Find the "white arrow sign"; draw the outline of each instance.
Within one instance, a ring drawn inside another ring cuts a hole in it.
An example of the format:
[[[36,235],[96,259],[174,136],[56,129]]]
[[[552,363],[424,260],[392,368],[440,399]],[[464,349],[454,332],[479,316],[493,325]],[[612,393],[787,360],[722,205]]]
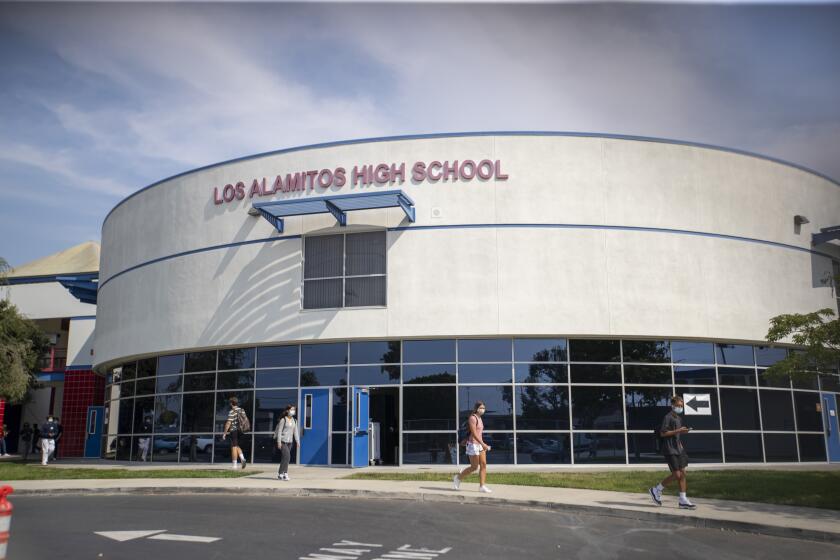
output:
[[[710,394],[683,394],[683,400],[686,415],[712,415],[711,396]]]
[[[144,531],[119,531],[95,532],[95,534],[114,540],[121,542],[137,539],[165,532],[167,530],[146,530]]]
[[[208,543],[220,540],[221,538],[184,535],[172,534],[168,534],[158,534],[148,538],[152,540],[163,540],[187,542],[199,542]]]

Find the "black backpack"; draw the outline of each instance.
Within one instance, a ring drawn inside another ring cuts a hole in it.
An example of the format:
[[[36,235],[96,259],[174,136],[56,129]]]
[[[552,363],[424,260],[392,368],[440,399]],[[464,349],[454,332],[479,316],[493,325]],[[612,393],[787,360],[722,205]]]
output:
[[[466,420],[459,426],[458,433],[458,441],[460,446],[464,448],[467,444],[467,441],[470,436],[470,432],[468,423],[469,419],[474,414],[470,414]]]

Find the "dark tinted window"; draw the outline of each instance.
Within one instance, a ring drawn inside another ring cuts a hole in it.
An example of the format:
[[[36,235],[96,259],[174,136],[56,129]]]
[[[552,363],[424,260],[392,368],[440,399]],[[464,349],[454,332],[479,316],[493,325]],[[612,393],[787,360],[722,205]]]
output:
[[[567,344],[565,339],[516,339],[514,342],[514,360],[520,362],[561,362],[566,361],[567,355]]]
[[[516,423],[518,430],[569,430],[569,399],[567,386],[542,386],[530,385],[517,387],[515,391],[517,400]]]
[[[181,388],[182,375],[171,375],[169,376],[158,376],[156,379],[156,393],[170,393],[179,392]]]
[[[214,439],[214,450],[213,463],[225,463],[229,465],[231,460],[231,438],[229,437],[222,440],[221,435],[217,434]],[[251,457],[252,441],[252,434],[245,434],[239,436],[238,440],[239,446],[246,457]]]
[[[304,285],[303,309],[319,309],[340,308],[343,304],[343,279],[305,280]]]
[[[517,443],[517,463],[522,464],[567,464],[571,462],[570,438],[569,433],[518,433],[516,437]]]
[[[301,362],[303,366],[320,365],[342,365],[347,363],[347,343],[332,343],[330,344],[309,344],[301,345]]]
[[[370,366],[350,366],[350,385],[370,385],[393,384],[399,384],[401,372],[399,365],[387,365],[377,366],[374,365]]]
[[[797,442],[795,434],[764,434],[765,453],[767,462],[795,462],[798,460],[797,455]]]
[[[755,351],[757,365],[762,366],[771,366],[785,358],[787,354],[787,350],[783,348],[763,346],[756,346]]]
[[[816,375],[810,375],[806,377],[794,379],[792,382],[794,389],[819,390],[818,379]]]
[[[795,428],[793,414],[792,396],[790,391],[761,390],[760,393],[762,416],[764,430],[769,431],[793,431]]]
[[[511,361],[512,357],[511,339],[462,339],[458,341],[458,362],[494,362]]]
[[[675,366],[674,371],[674,376],[675,384],[679,385],[694,384],[699,384],[714,385],[716,382],[715,367],[710,367]]]
[[[721,407],[721,411],[723,418],[723,430],[760,430],[760,426],[757,395],[757,390],[739,389],[724,389],[720,389]]]
[[[144,377],[154,376],[156,371],[157,363],[157,358],[150,358],[146,359],[137,361],[137,378]]]
[[[663,418],[671,409],[670,404],[671,388],[639,387],[626,386],[625,391],[625,404],[628,429],[633,430],[652,430],[661,426]]]
[[[359,342],[350,343],[350,364],[356,364],[398,363],[400,363],[400,341],[391,341]]]
[[[345,272],[346,276],[380,274],[385,274],[386,270],[386,237],[384,231],[376,231],[350,234],[346,235],[346,267]]]
[[[126,381],[121,384],[113,386],[119,390],[118,396],[122,398],[134,396],[135,390],[135,381]]]
[[[826,462],[825,440],[823,435],[817,434],[798,434],[800,457],[800,461],[813,461]]]
[[[153,441],[152,460],[156,462],[177,462],[179,454],[179,436],[154,436]]]
[[[585,433],[573,433],[574,451],[575,464],[604,463],[625,463],[625,443],[623,434]]]
[[[118,417],[118,433],[132,433],[132,419],[133,415],[134,399],[129,398],[121,401],[114,401],[110,411],[111,418]]]
[[[296,345],[284,346],[260,347],[257,348],[257,368],[283,367],[297,367],[299,364],[299,347]]]
[[[245,370],[243,371],[224,371],[218,373],[217,384],[218,390],[250,389],[254,387],[254,372],[251,370]]]
[[[184,375],[184,392],[211,390],[215,389],[216,373],[213,372],[209,373],[205,373]]]
[[[363,277],[347,278],[345,281],[345,299],[344,303],[345,307],[386,306],[386,276],[374,276],[372,277]]]
[[[455,383],[455,364],[427,364],[425,365],[409,365],[403,367],[403,382],[407,384],[427,384],[450,383]]]
[[[347,389],[343,388],[333,389],[332,400],[332,431],[343,431],[347,430],[348,421],[347,420],[348,411],[347,402]]]
[[[141,396],[154,394],[156,385],[154,378],[147,378],[143,379],[136,380],[136,395]]]
[[[483,436],[484,441],[492,447],[492,452],[486,454],[488,464],[514,464],[514,455],[513,451],[514,443],[514,437],[512,433],[491,433],[485,432]],[[460,459],[462,464],[469,464],[469,459],[466,455],[465,451],[465,447],[461,447]]]
[[[455,434],[439,433],[428,434],[416,433],[408,433],[403,435],[403,464],[444,464],[453,465],[457,463],[458,448]]]
[[[331,439],[332,439],[331,464],[334,465],[344,465],[348,464],[348,450],[347,452],[348,440],[347,435],[342,433],[343,434],[332,434]]]
[[[578,364],[570,364],[571,380],[572,383],[621,383],[621,368],[619,364],[611,365],[602,365],[590,364],[586,365]]]
[[[778,377],[776,376],[771,377],[766,374],[766,370],[758,369],[758,385],[764,387],[791,388],[791,382],[789,376]]]
[[[323,236],[308,236],[304,238],[304,279],[314,278],[339,277],[343,275],[343,269],[344,235],[325,235]]]
[[[822,414],[820,410],[820,395],[817,393],[810,393],[798,391],[794,391],[794,396],[796,413],[797,427],[799,431],[823,431]]]
[[[283,417],[283,411],[287,405],[297,406],[297,399],[298,393],[296,389],[275,389],[273,390],[259,390],[255,392],[255,412],[253,420],[253,431],[257,432],[262,431],[274,431],[277,425]]]
[[[158,359],[157,375],[162,375],[183,373],[184,361],[184,357],[183,353],[178,355],[160,356]]]
[[[624,428],[622,394],[620,387],[598,387],[576,386],[572,388],[572,403],[573,425],[574,429],[598,429],[607,430]]]
[[[310,367],[302,369],[300,377],[301,386],[318,386],[347,385],[347,366],[341,367]]]
[[[712,343],[706,343],[682,341],[672,341],[671,346],[672,357],[674,363],[699,364],[714,364],[714,352]]]
[[[746,366],[755,364],[753,353],[753,347],[749,345],[715,344],[715,348],[717,363],[729,365],[742,365]]]
[[[719,384],[723,385],[744,386],[756,386],[756,377],[755,370],[751,368],[718,367]]]
[[[672,381],[672,377],[671,366],[652,366],[630,365],[624,364],[624,373],[625,383],[658,384],[664,384],[671,385]]]
[[[623,358],[625,362],[662,363],[670,363],[671,359],[670,350],[670,343],[667,341],[648,341],[622,340],[623,352]]]
[[[122,371],[121,378],[123,381],[135,379],[137,376],[137,366],[136,362],[133,362],[122,365]],[[114,379],[118,382],[119,380]]]
[[[683,415],[683,424],[697,430],[720,430],[720,425],[717,389],[706,387],[678,387],[676,393],[683,397],[685,403],[691,403],[692,399],[689,395],[698,394],[705,394],[709,395],[709,407],[711,410],[711,415]],[[702,406],[698,403],[693,404],[700,410],[706,411],[706,407]],[[689,451],[690,456],[692,451]]]
[[[210,463],[212,458],[213,442],[213,434],[203,434],[185,435],[181,437],[180,449],[181,451],[180,458],[181,462],[204,463]]]
[[[403,342],[404,362],[408,363],[421,362],[455,362],[455,340],[449,340],[415,340]]]
[[[631,464],[653,463],[660,464],[664,461],[662,454],[656,448],[656,442],[651,431],[644,433],[627,433],[628,451],[628,457]]]
[[[516,363],[514,366],[514,375],[517,383],[567,383],[567,364],[529,363]]]
[[[195,394],[186,394],[183,398],[183,419],[182,432],[208,432],[213,430],[214,400],[216,396],[212,393],[197,393]]]
[[[403,429],[408,430],[455,430],[457,413],[456,408],[456,390],[454,386],[448,387],[418,387],[403,387]]]
[[[763,462],[762,443],[762,439],[761,434],[729,433],[724,432],[724,445],[727,462]]]
[[[216,371],[216,351],[208,351],[206,352],[187,353],[185,356],[185,371],[189,372]]]
[[[167,433],[178,432],[180,428],[181,402],[181,395],[167,395],[165,396],[159,396],[155,398],[155,412],[154,431],[157,433]]]
[[[458,383],[510,383],[512,379],[512,368],[510,363],[504,364],[460,364],[458,367]]]
[[[255,348],[238,348],[240,349],[219,350],[219,364],[218,368],[221,370],[242,369],[251,369],[255,367],[255,357],[256,353]]]
[[[820,375],[820,383],[822,391],[827,391],[840,393],[840,379],[837,375],[831,374]]]
[[[682,441],[690,457],[690,462],[695,463],[718,463],[722,462],[721,438],[720,433],[690,433],[682,437]]]
[[[482,418],[485,430],[508,430],[513,428],[512,399],[513,401],[512,386],[459,386],[459,422],[462,423],[466,421],[476,401],[483,401],[486,406],[486,412]]]
[[[134,429],[134,433],[151,433],[153,430],[154,414],[154,397],[135,398]]]
[[[573,339],[569,341],[569,349],[570,361],[575,362],[617,362],[621,360],[620,343],[618,340],[599,340]]]
[[[256,388],[285,387],[297,387],[298,383],[298,368],[289,368],[287,369],[270,369],[257,371],[256,376]]]

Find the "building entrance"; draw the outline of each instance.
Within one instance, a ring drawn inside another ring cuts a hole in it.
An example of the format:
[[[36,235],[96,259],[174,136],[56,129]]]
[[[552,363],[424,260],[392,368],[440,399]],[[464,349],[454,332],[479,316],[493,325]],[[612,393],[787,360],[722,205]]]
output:
[[[830,393],[822,393],[823,404],[822,408],[825,421],[826,445],[827,443],[828,459],[831,462],[840,462],[840,420],[838,417],[838,404],[835,395]]]
[[[369,405],[371,426],[371,464],[378,465],[390,465],[395,466],[399,465],[400,452],[399,447],[399,420],[400,414],[399,391],[398,387],[370,387],[370,401]]]

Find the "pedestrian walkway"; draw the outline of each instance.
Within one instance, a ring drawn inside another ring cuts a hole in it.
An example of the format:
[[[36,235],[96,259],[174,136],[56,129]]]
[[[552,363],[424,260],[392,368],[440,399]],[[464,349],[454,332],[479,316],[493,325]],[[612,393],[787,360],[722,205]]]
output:
[[[494,485],[492,494],[478,494],[478,483],[463,482],[460,491],[455,491],[449,482],[352,480],[345,477],[355,471],[345,468],[309,467],[294,466],[290,468],[290,481],[277,481],[275,465],[248,465],[253,474],[243,478],[49,480],[17,481],[12,483],[17,496],[33,495],[80,494],[230,493],[257,495],[298,496],[324,496],[454,502],[543,509],[573,513],[593,514],[647,520],[660,523],[669,523],[840,543],[840,511],[696,498],[697,510],[679,510],[676,497],[667,497],[661,507],[655,506],[646,493],[630,493],[560,488]],[[92,466],[78,462],[66,463],[60,467]],[[114,467],[114,463],[99,462],[96,467]],[[165,465],[155,465],[152,469],[173,467]]]

